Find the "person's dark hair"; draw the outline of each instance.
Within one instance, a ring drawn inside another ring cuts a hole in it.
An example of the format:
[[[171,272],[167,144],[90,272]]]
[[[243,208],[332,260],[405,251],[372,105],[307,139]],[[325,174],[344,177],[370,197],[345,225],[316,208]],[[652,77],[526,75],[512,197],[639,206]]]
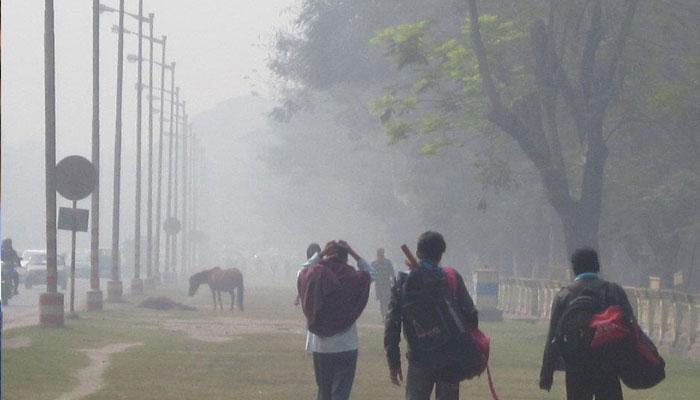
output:
[[[338,246],[333,248],[333,251],[328,255],[332,258],[339,262],[346,263],[347,263],[348,259],[348,253],[346,249],[340,246]]]
[[[307,259],[310,259],[315,253],[320,252],[321,252],[321,248],[319,244],[315,243],[312,243],[307,247],[306,254]]]
[[[596,273],[600,271],[600,267],[599,258],[597,253],[592,247],[583,247],[574,251],[570,259],[573,269],[574,274],[578,275],[583,273],[592,272]]]
[[[434,261],[440,261],[446,249],[446,244],[444,238],[440,233],[433,231],[426,231],[419,236],[417,246],[417,257],[421,259],[426,259]]]

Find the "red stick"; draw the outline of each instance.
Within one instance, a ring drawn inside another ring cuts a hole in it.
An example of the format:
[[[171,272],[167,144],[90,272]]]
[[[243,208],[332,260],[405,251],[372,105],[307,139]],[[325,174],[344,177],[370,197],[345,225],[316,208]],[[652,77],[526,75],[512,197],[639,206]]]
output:
[[[401,249],[406,257],[407,259],[407,264],[409,268],[410,269],[414,269],[418,268],[418,262],[407,245],[403,244],[402,246],[401,244]]]

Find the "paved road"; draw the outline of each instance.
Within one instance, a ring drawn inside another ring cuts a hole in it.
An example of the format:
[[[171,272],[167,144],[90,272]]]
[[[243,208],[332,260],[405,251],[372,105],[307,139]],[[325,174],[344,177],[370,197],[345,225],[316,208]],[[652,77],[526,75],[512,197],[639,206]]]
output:
[[[3,322],[3,329],[7,329],[38,324],[39,320],[39,298],[40,294],[45,292],[46,288],[44,285],[39,286],[35,286],[28,290],[20,283],[19,295],[12,297],[9,301],[7,305],[2,304]],[[86,293],[89,289],[89,279],[76,279],[75,309],[78,311],[85,310],[86,306]],[[69,311],[69,289],[64,292],[64,298],[66,313]]]

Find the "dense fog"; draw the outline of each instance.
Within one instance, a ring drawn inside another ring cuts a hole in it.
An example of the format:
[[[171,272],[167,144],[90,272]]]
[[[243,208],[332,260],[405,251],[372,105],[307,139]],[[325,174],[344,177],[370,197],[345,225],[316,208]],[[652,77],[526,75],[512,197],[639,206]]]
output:
[[[482,86],[476,54],[469,35],[465,2],[333,2],[268,0],[246,8],[235,2],[207,1],[188,6],[163,0],[149,2],[159,31],[168,31],[170,58],[177,62],[177,84],[186,100],[192,128],[204,150],[204,161],[196,179],[200,187],[199,224],[208,240],[200,245],[196,268],[255,261],[275,268],[302,263],[307,243],[345,238],[370,259],[378,247],[386,247],[388,257],[400,263],[399,244],[413,243],[418,233],[430,228],[445,233],[448,245],[446,262],[466,272],[487,266],[510,276],[562,279],[567,275],[567,255],[575,245],[599,247],[609,276],[630,285],[647,285],[649,275],[659,275],[669,287],[674,273],[683,271],[688,285],[700,286],[697,270],[700,223],[700,143],[698,136],[700,81],[700,9],[695,1],[641,4],[627,32],[623,2],[605,5],[604,32],[595,50],[586,47],[584,29],[568,26],[566,21],[586,21],[591,12],[573,5],[553,11],[552,36],[571,85],[584,93],[579,105],[569,104],[563,78],[551,76],[530,41],[538,42],[533,20],[548,13],[547,1],[484,3],[484,34],[504,115],[519,118],[525,133],[507,130]],[[41,44],[43,7],[37,2],[3,1],[2,231],[19,249],[44,248],[43,64]],[[90,155],[90,79],[90,8],[70,1],[56,10],[58,159],[70,154]],[[102,158],[101,247],[110,248],[116,37],[110,30],[117,17],[105,12],[101,29],[101,114]],[[125,250],[133,246],[135,63],[126,63],[121,232]],[[533,89],[549,78],[552,94],[535,99]],[[89,234],[78,234],[78,249],[89,248]],[[66,253],[70,235],[59,233],[59,248]],[[127,38],[125,54],[135,53],[135,39]],[[125,275],[134,262],[123,256]],[[616,54],[624,35],[624,57]],[[542,129],[542,138],[531,135],[534,128]]]

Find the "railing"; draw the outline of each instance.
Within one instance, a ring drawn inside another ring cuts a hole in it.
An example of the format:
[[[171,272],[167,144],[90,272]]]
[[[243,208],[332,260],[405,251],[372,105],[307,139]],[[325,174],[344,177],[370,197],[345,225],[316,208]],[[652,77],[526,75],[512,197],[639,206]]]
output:
[[[700,361],[700,294],[692,294],[668,290],[657,290],[644,288],[624,287],[642,329],[664,350],[677,352],[691,359]],[[559,290],[568,284],[564,282],[510,278],[501,278],[499,282],[499,296],[498,303],[506,318],[520,318],[546,321],[550,318],[552,301]]]

